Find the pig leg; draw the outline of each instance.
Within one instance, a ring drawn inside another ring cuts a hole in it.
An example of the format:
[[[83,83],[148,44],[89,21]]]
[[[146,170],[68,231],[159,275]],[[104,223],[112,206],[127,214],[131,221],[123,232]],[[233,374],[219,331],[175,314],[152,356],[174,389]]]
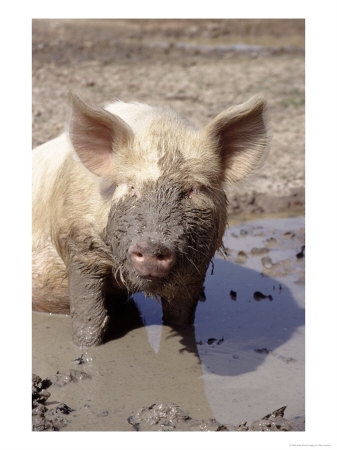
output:
[[[104,278],[96,277],[92,274],[85,273],[75,266],[70,268],[69,273],[69,286],[70,310],[72,318],[73,336],[73,340],[76,345],[89,347],[90,346],[99,345],[102,341],[108,325],[109,319],[105,305],[105,301]]]
[[[109,319],[107,311],[105,307],[106,287],[106,282],[112,274],[112,258],[109,251],[99,237],[93,237],[89,230],[79,231],[75,228],[70,230],[64,240],[64,252],[68,273],[68,286],[69,292],[70,312],[72,317],[73,337],[74,343],[79,346],[90,346],[99,345],[102,341],[107,328]]]
[[[179,326],[183,325],[192,324],[194,320],[195,311],[199,300],[202,296],[203,290],[203,283],[193,287],[185,290],[185,288],[182,293],[181,290],[173,296],[169,298],[162,297],[163,323],[170,325],[175,325]]]

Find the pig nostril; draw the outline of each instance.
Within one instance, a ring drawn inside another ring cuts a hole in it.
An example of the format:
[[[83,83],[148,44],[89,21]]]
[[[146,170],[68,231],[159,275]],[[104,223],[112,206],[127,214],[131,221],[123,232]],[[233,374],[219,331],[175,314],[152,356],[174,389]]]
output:
[[[153,279],[157,279],[164,278],[170,271],[176,260],[174,251],[161,244],[154,243],[154,242],[141,241],[130,246],[128,252],[130,260],[135,270],[141,277],[145,277]]]

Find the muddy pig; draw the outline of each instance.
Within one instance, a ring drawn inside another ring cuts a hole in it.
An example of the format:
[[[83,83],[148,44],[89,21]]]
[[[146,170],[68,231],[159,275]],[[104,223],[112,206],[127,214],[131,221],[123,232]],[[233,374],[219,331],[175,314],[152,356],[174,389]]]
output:
[[[92,346],[102,342],[109,322],[106,300],[115,301],[132,293],[142,291],[161,300],[164,324],[183,325],[193,322],[195,309],[201,294],[206,271],[215,251],[221,247],[227,219],[227,201],[224,187],[245,177],[259,164],[266,152],[268,141],[265,119],[265,104],[263,98],[256,96],[245,103],[229,108],[218,115],[202,129],[195,129],[188,121],[169,109],[154,107],[138,103],[115,102],[102,108],[90,106],[74,95],[70,95],[71,111],[67,132],[35,149],[33,153],[33,308],[38,311],[72,314],[73,341],[79,346]]]

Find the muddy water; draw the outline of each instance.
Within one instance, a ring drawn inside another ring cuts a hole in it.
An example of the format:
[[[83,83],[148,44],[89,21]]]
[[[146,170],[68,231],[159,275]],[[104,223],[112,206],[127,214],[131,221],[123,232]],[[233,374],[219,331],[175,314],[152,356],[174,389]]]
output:
[[[33,372],[45,379],[59,373],[60,384],[55,382],[47,389],[51,394],[46,403],[48,409],[60,402],[75,410],[67,416],[68,424],[62,430],[119,430],[133,431],[127,419],[142,407],[161,402],[174,402],[195,419],[214,418],[221,423],[237,425],[243,421],[251,422],[287,404],[285,416],[289,419],[304,415],[304,217],[267,219],[236,224],[228,229],[224,239],[228,255],[225,261],[221,256],[215,257],[209,269],[205,285],[205,301],[199,302],[194,326],[184,331],[161,325],[161,304],[140,294],[135,295],[114,320],[115,332],[104,345],[86,351],[73,346],[71,339],[71,317],[33,313]],[[84,371],[89,377],[69,377],[73,370]]]

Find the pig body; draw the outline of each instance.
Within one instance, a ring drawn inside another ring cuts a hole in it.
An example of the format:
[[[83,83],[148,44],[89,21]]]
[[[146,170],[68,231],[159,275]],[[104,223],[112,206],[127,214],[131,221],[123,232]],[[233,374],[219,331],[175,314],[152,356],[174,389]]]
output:
[[[102,342],[109,320],[106,307],[107,300],[114,302],[140,291],[161,298],[164,322],[179,325],[193,322],[195,308],[200,297],[207,268],[216,250],[221,247],[227,219],[227,199],[223,188],[225,182],[234,182],[243,178],[259,163],[265,153],[268,141],[264,116],[264,100],[257,96],[244,104],[229,109],[220,114],[202,130],[197,130],[174,112],[137,103],[116,102],[103,108],[93,108],[72,95],[72,110],[68,131],[59,137],[35,149],[33,155],[33,304],[34,310],[72,314],[73,339],[76,344],[84,346],[96,345]]]

